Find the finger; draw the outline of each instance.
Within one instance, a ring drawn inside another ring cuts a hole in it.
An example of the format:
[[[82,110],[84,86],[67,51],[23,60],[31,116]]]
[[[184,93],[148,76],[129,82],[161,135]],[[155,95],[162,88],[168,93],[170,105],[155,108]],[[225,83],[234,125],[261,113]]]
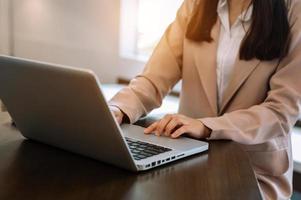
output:
[[[187,127],[183,126],[181,127],[175,131],[175,132],[171,134],[171,137],[175,139],[180,137],[182,135],[187,132]]]
[[[122,120],[122,117],[115,112],[112,111],[114,117],[118,123],[119,124],[121,124]]]
[[[161,133],[162,135],[165,129],[167,124],[172,120],[172,116],[171,115],[167,115],[159,121],[157,128],[157,133],[161,135]]]
[[[150,134],[151,133],[155,130],[156,130],[158,123],[159,122],[156,122],[150,125],[150,126],[145,129],[144,130],[145,135],[146,134]]]
[[[115,116],[119,125],[122,123],[122,118],[119,116]]]
[[[145,128],[144,132],[145,134],[149,134],[153,132],[155,129],[156,131],[156,129],[158,122],[154,122],[154,123],[149,126],[150,127]]]
[[[177,119],[174,119],[170,121],[167,125],[165,129],[165,136],[170,136],[172,132],[173,132],[176,127],[183,125],[182,122]]]

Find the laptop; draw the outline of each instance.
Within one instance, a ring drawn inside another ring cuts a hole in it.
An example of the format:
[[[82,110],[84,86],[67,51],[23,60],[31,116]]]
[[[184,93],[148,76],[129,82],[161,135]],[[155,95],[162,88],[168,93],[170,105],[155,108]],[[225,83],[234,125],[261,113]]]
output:
[[[98,78],[91,70],[82,69],[5,56],[0,56],[0,97],[22,135],[27,138],[82,155],[132,171],[143,171],[181,159],[208,150],[208,143],[184,137],[177,139],[172,139],[168,137],[158,137],[154,135],[145,135],[143,127],[127,124],[119,125],[110,110],[102,92]]]

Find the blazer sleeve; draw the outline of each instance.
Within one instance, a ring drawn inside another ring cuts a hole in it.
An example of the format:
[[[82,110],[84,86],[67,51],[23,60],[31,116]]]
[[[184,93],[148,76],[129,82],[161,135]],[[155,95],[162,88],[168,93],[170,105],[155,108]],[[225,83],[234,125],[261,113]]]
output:
[[[300,113],[301,97],[301,80],[300,76],[301,72],[301,21],[299,19],[292,29],[293,35],[289,54],[278,67],[275,73],[271,78],[269,84],[270,88],[267,97],[263,103],[244,110],[238,110],[233,112],[227,113],[222,116],[214,118],[208,118],[200,119],[204,125],[211,129],[212,131],[210,139],[214,140],[219,139],[226,139],[235,141],[239,143],[251,145],[264,143],[271,139],[283,136],[287,136],[296,122]]]
[[[182,69],[182,65],[183,45],[188,19],[191,13],[192,9],[193,0],[185,0],[184,2],[178,11],[175,21],[168,27],[145,67],[142,74],[133,79],[128,86],[121,91],[109,101],[109,105],[119,107],[129,118],[131,124],[138,120],[141,116],[145,115],[153,109],[158,107],[162,104],[162,100],[176,83],[181,79]]]

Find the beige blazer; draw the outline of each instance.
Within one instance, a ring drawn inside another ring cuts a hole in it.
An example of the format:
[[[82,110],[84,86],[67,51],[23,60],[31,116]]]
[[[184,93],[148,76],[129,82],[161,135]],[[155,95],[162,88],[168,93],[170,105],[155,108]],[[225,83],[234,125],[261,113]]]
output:
[[[247,61],[237,60],[232,80],[224,96],[220,111],[217,107],[216,58],[220,22],[218,21],[211,32],[215,42],[207,43],[198,43],[187,40],[184,36],[189,19],[196,4],[203,2],[200,0],[185,0],[177,15],[176,20],[169,26],[146,66],[143,73],[132,80],[129,86],[117,94],[108,104],[116,106],[126,113],[132,123],[155,108],[160,106],[163,98],[181,78],[183,82],[180,100],[179,113],[201,120],[207,126],[212,129],[211,140],[227,139],[237,142],[248,154],[264,197],[268,199],[289,199],[292,193],[292,176],[293,166],[291,148],[291,130],[296,121],[300,111],[301,87],[301,0],[293,0],[289,15],[292,28],[292,40],[289,54],[279,65],[277,61],[266,62],[257,60]]]

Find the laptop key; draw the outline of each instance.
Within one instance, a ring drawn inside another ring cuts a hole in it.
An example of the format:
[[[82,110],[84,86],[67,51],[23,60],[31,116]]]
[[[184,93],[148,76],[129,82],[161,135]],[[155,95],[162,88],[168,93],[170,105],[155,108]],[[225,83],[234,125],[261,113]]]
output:
[[[131,152],[135,160],[139,160],[154,156],[165,152],[171,151],[172,149],[167,148],[144,142],[128,138],[125,138],[129,146]]]
[[[144,152],[154,155],[160,154],[160,152],[155,151],[147,149],[145,150],[144,151]]]
[[[141,154],[137,156],[138,158],[143,159],[147,158],[147,156],[143,155],[142,156]]]
[[[148,157],[152,156],[154,155],[149,153],[142,151],[144,152],[140,152],[140,155]]]

